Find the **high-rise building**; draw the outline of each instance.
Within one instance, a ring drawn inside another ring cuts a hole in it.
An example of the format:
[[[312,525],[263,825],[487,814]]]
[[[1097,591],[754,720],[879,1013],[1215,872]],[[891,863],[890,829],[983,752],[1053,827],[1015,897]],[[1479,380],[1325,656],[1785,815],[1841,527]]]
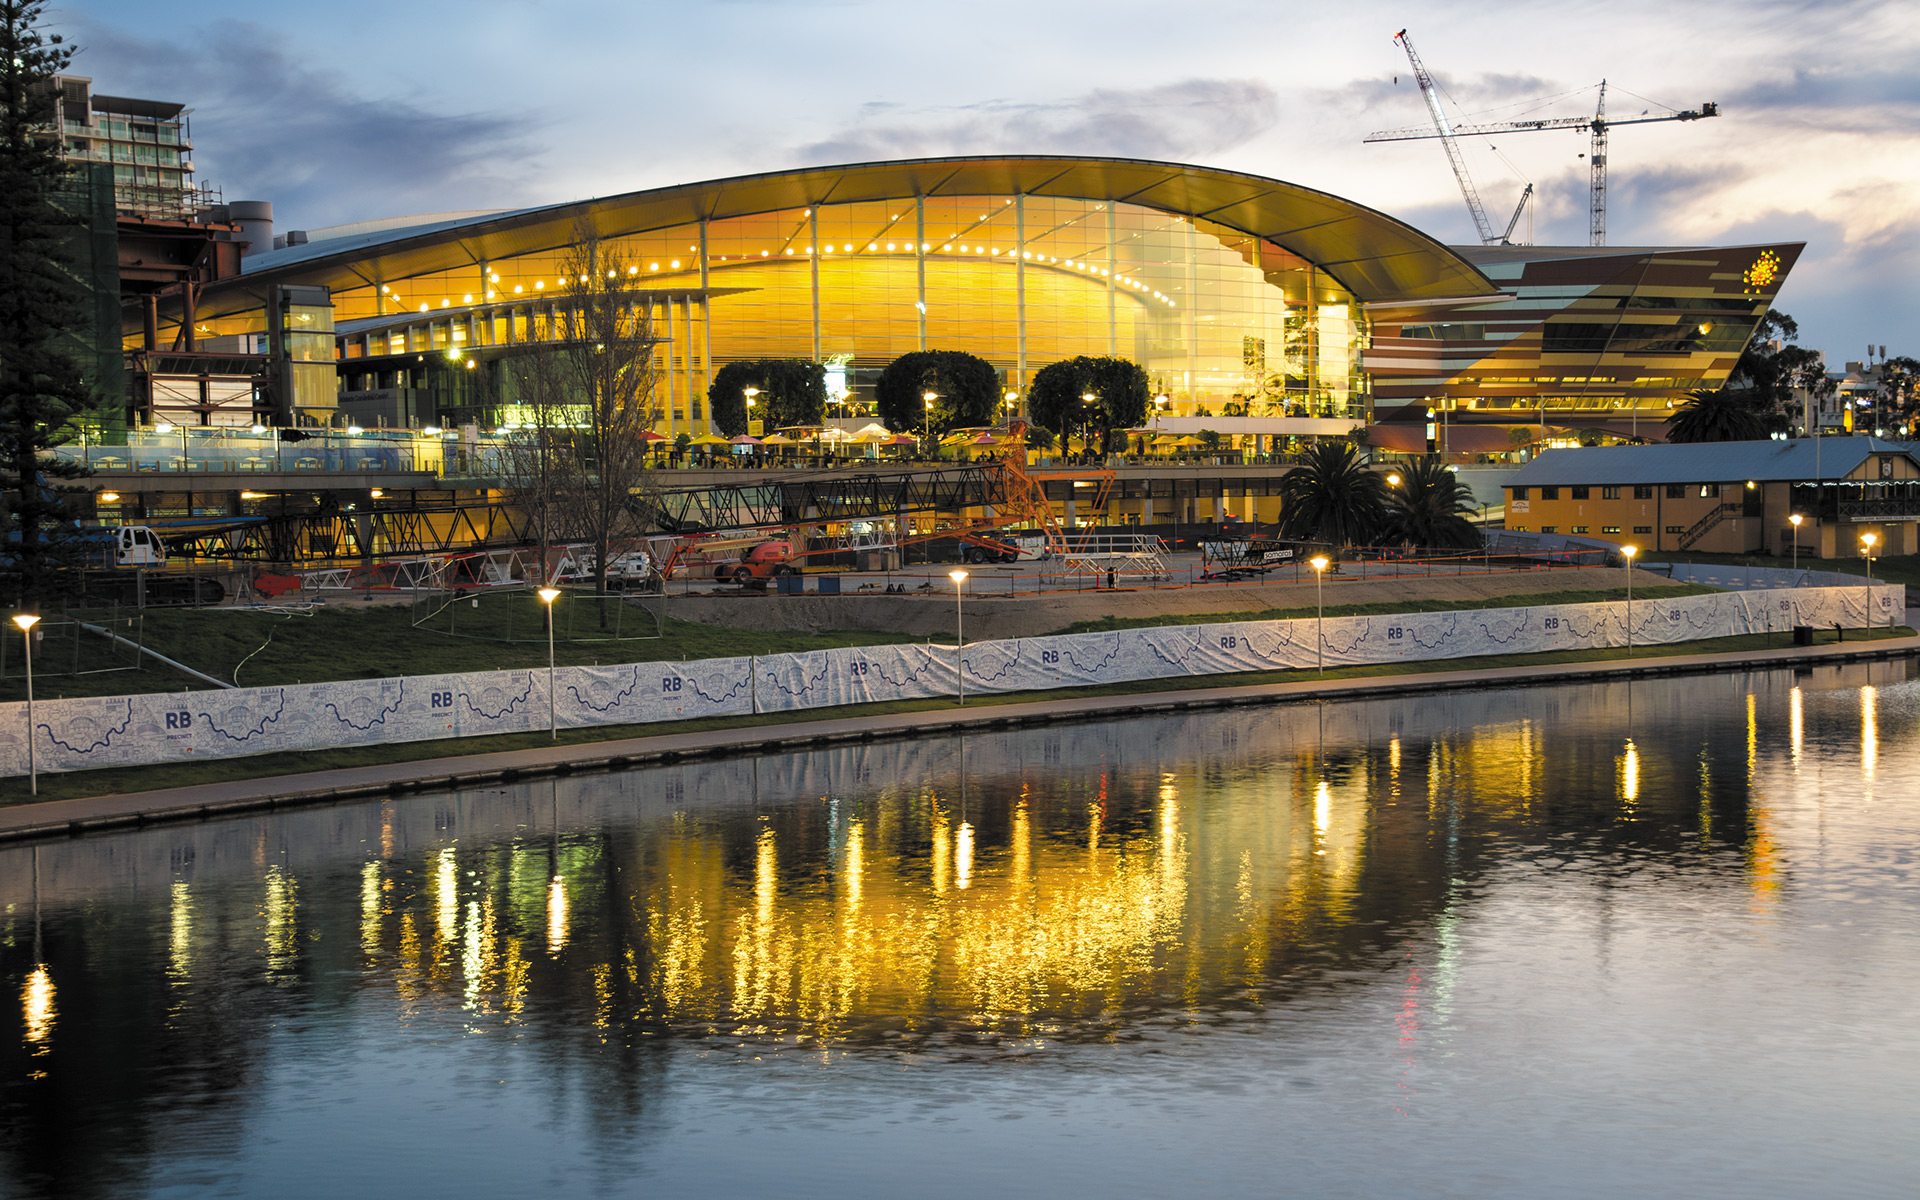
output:
[[[188,220],[201,204],[193,179],[190,109],[176,102],[108,96],[93,91],[90,77],[63,75],[54,76],[54,129],[61,158],[71,164],[111,164],[116,207],[120,215],[159,220]]]

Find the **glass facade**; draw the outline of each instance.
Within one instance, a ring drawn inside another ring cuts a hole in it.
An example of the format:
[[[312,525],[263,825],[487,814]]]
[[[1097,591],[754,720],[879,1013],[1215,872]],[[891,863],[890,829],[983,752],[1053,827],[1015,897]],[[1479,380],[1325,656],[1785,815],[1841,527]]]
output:
[[[643,283],[661,345],[662,397],[674,423],[701,420],[711,371],[732,360],[794,356],[826,362],[846,389],[844,415],[866,412],[878,372],[899,355],[921,349],[964,350],[986,359],[1003,373],[1007,389],[1021,395],[1039,368],[1076,355],[1117,355],[1141,364],[1176,416],[1315,417],[1365,421],[1371,406],[1361,360],[1369,337],[1357,299],[1334,276],[1282,246],[1206,220],[1124,203],[1026,195],[914,197],[796,208],[625,234],[605,243]],[[535,339],[567,253],[557,249],[334,292],[349,358],[488,347]]]

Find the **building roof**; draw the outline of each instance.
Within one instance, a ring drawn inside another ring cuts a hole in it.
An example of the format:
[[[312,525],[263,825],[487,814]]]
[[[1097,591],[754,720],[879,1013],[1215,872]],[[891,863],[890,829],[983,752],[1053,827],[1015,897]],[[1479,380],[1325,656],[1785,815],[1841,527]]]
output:
[[[603,237],[616,237],[697,222],[814,206],[926,196],[1027,195],[1120,202],[1213,221],[1273,241],[1323,268],[1363,302],[1496,295],[1498,289],[1460,254],[1396,219],[1341,197],[1276,179],[1182,164],[1125,159],[1055,156],[920,159],[792,170],[697,183],[326,240],[246,257],[242,277],[212,285],[202,297],[199,315],[213,318],[256,307],[265,283],[314,284],[344,289],[561,247],[572,242],[577,221],[584,219]]]
[[[1891,453],[1913,458],[1909,447],[1866,436],[1857,437],[1558,449],[1544,451],[1504,483],[1509,487],[1550,485],[1620,485],[1715,482],[1839,480],[1851,474],[1870,455]]]

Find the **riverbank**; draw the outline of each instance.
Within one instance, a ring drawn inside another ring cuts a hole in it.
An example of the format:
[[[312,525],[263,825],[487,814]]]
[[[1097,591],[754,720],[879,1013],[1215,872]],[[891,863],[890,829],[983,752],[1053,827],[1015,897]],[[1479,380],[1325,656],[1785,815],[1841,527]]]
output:
[[[1297,671],[1176,681],[1158,680],[1098,689],[983,697],[963,708],[945,700],[712,720],[657,733],[659,726],[570,731],[559,743],[533,734],[487,740],[521,744],[472,754],[473,742],[416,743],[377,748],[405,756],[388,761],[277,775],[177,783],[182,774],[231,770],[256,772],[329,757],[324,753],[241,760],[47,778],[48,786],[72,789],[67,798],[32,801],[11,785],[0,796],[0,841],[53,838],[174,821],[195,821],[266,810],[471,787],[545,776],[603,772],[694,758],[777,753],[818,746],[1109,718],[1135,714],[1563,682],[1822,665],[1920,656],[1920,637],[1903,628],[1873,639],[1803,647],[1767,646],[1760,636],[1637,650],[1609,650],[1495,659],[1436,661],[1423,671],[1403,664],[1345,669],[1306,679]],[[88,794],[89,787],[165,777],[177,784],[160,790]]]

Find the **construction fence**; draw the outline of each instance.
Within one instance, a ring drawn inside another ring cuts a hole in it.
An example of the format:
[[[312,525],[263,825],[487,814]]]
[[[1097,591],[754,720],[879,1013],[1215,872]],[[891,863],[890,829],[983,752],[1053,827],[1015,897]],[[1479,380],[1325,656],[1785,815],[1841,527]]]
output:
[[[26,774],[29,735],[38,771],[54,772],[546,730],[660,722],[971,694],[1013,692],[1211,675],[1617,647],[1791,630],[1795,626],[1889,627],[1905,615],[1904,587],[1880,585],[1715,594],[1683,598],[1425,613],[1168,626],[1099,633],[988,641],[965,646],[891,645],[694,661],[469,673],[203,692],[64,700],[35,704],[30,725],[25,703],[0,704],[0,774]]]

